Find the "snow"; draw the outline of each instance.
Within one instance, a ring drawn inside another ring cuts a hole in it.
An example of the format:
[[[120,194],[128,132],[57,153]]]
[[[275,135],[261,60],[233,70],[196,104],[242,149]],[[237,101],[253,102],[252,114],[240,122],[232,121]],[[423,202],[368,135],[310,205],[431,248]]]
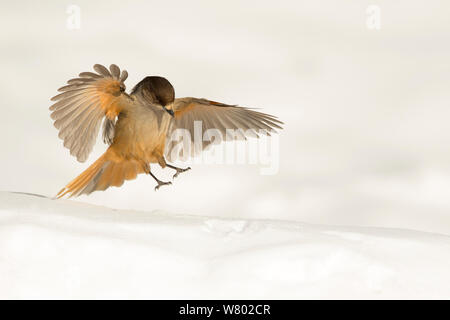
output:
[[[32,194],[0,192],[0,299],[20,298],[157,298],[187,299],[238,298],[281,299],[306,298],[345,299],[350,298],[373,299],[398,298],[450,298],[450,236],[399,229],[316,225],[280,220],[237,219],[212,216],[182,215],[161,211],[152,212],[117,210],[70,200],[55,200]]]

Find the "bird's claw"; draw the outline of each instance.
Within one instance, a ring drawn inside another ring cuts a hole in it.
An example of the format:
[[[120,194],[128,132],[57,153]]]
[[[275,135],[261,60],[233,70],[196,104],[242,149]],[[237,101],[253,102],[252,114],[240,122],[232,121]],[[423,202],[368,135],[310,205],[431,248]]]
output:
[[[155,187],[155,191],[157,191],[161,186],[166,185],[171,185],[172,183],[173,182],[168,182],[158,181],[158,185]]]
[[[176,172],[173,176],[173,178],[176,178],[179,174],[180,173],[186,172],[187,171],[191,169],[192,168],[188,167],[184,169],[182,168],[176,168]]]

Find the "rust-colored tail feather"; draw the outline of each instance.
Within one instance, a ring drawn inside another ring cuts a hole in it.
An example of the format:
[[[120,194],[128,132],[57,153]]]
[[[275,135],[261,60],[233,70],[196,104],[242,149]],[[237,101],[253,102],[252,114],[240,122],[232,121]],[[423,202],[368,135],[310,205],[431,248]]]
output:
[[[89,194],[94,191],[99,190],[104,190],[111,186],[121,186],[125,180],[131,180],[136,178],[137,174],[144,172],[144,168],[139,162],[132,160],[123,160],[119,161],[116,157],[114,160],[108,158],[108,152],[106,152],[82,173],[63,188],[56,196],[56,198],[60,198],[69,193],[69,197],[76,196],[83,194]]]

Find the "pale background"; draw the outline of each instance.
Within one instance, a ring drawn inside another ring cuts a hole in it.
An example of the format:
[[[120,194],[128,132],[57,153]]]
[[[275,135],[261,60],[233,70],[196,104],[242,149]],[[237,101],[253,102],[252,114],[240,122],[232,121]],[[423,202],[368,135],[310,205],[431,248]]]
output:
[[[80,164],[63,147],[49,116],[50,98],[65,81],[83,71],[90,71],[94,63],[117,64],[131,74],[126,82],[129,89],[148,74],[166,76],[175,87],[177,96],[197,96],[223,102],[261,108],[285,121],[285,128],[280,135],[280,169],[278,175],[268,176],[260,175],[258,166],[229,166],[194,165],[190,172],[181,175],[172,186],[153,192],[154,182],[149,176],[142,176],[119,189],[115,188],[76,200],[116,208],[147,210],[161,209],[173,213],[229,217],[285,219],[311,223],[406,228],[450,234],[450,132],[449,128],[450,26],[448,1],[321,1],[188,1],[184,2],[156,1],[81,1],[71,2],[1,1],[0,42],[2,73],[0,78],[2,122],[0,126],[1,145],[0,190],[36,193],[51,197],[99,156],[106,148],[100,141],[86,163]],[[371,3],[381,7],[381,30],[368,30],[366,9]],[[67,30],[68,4],[77,4],[81,9],[81,30]],[[173,171],[158,172],[160,177],[168,179]]]

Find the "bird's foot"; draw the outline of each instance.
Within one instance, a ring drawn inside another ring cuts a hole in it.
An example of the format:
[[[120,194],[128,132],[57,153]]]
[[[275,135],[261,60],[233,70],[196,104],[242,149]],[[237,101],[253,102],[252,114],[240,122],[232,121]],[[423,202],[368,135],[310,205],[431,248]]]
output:
[[[192,168],[188,167],[186,168],[173,168],[177,171],[176,172],[173,176],[173,178],[176,178],[179,174],[187,171],[191,169]]]
[[[157,191],[161,186],[166,185],[170,185],[173,183],[171,182],[165,182],[158,180],[157,181],[158,185],[155,187],[155,191]]]

